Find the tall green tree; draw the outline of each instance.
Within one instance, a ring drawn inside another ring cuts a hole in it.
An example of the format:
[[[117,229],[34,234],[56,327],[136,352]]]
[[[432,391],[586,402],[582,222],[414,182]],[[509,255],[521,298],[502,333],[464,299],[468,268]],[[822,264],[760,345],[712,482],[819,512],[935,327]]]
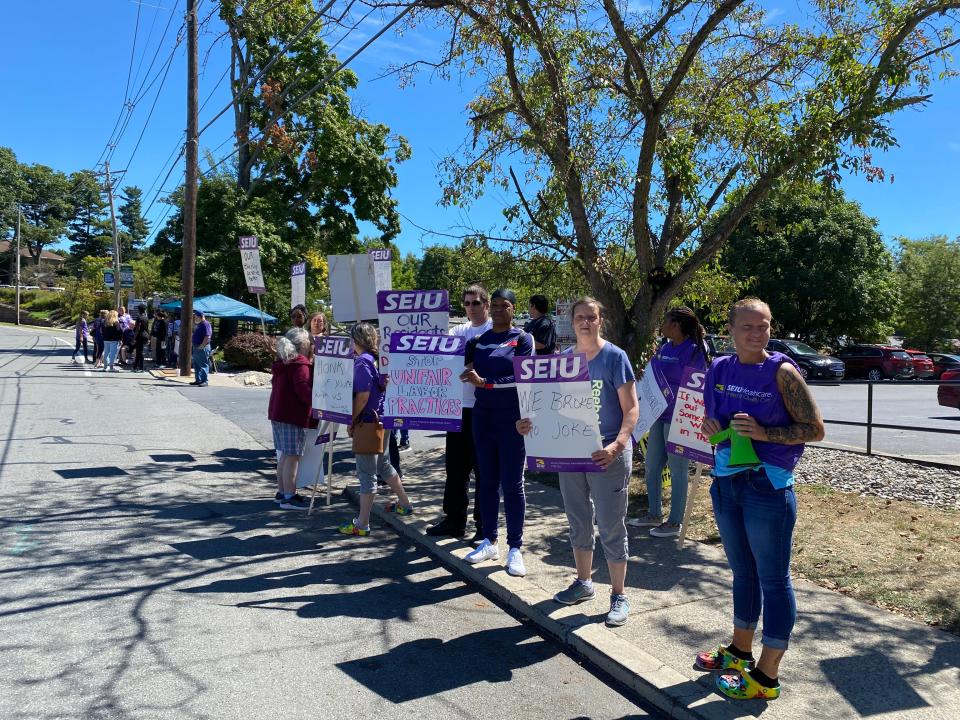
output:
[[[956,74],[951,56],[960,0],[879,0],[810,3],[803,26],[772,17],[760,3],[743,0],[663,0],[652,4],[602,0],[517,0],[479,3],[466,0],[430,0],[414,22],[439,24],[451,34],[442,56],[429,58],[432,71],[463,73],[481,88],[469,105],[471,138],[444,164],[446,205],[467,205],[492,186],[516,197],[504,213],[520,255],[534,248],[577,263],[595,294],[609,308],[609,336],[637,358],[646,347],[664,311],[698,269],[710,262],[753,208],[784,180],[853,171],[881,180],[885,173],[872,162],[871,150],[895,143],[888,120],[893,113],[931,100],[931,80]],[[634,292],[624,292],[633,277],[643,280]],[[736,202],[723,202],[736,189]]]
[[[906,337],[909,344],[931,351],[947,347],[947,340],[960,337],[960,238],[951,241],[945,236],[934,236],[919,240],[899,238],[900,248],[897,269],[900,277],[902,302],[899,317],[899,329]]]
[[[834,344],[842,336],[861,342],[882,339],[891,333],[899,299],[893,259],[876,229],[876,221],[864,214],[858,204],[846,200],[842,193],[815,183],[799,183],[773,194],[753,208],[734,232],[721,258],[722,267],[729,273],[749,281],[748,291],[769,302],[779,334],[794,333],[799,339]]]
[[[118,235],[121,248],[121,257],[125,259],[131,259],[142,251],[144,242],[150,231],[150,222],[143,216],[142,199],[142,189],[136,186],[127,186],[122,189],[121,200],[118,210],[118,218],[123,229]]]
[[[112,228],[107,212],[107,203],[103,197],[99,179],[90,171],[81,171],[70,175],[71,193],[70,197],[73,207],[72,215],[68,223],[67,235],[71,242],[68,266],[75,271],[80,270],[82,260],[87,257],[102,257],[112,254]]]
[[[41,164],[22,166],[22,177],[25,185],[22,198],[23,216],[21,226],[21,233],[23,240],[35,264],[39,265],[41,255],[45,247],[59,241],[67,230],[67,225],[74,212],[74,206],[71,194],[71,184],[69,178],[63,173]]]
[[[25,186],[23,178],[22,167],[11,149],[0,145],[0,238],[5,238],[15,232],[16,216],[17,216],[16,203],[22,200],[25,192]]]

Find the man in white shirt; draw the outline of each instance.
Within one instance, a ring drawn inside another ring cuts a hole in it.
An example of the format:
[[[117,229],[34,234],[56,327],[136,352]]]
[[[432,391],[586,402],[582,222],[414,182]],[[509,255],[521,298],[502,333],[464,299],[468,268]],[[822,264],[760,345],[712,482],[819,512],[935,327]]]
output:
[[[475,402],[474,385],[463,383],[462,424],[461,432],[446,432],[446,477],[443,504],[444,519],[427,529],[427,535],[461,537],[466,533],[467,510],[469,505],[469,484],[471,470],[478,477],[471,424],[473,407]],[[465,289],[462,296],[467,322],[450,330],[449,334],[463,337],[468,341],[482,334],[493,326],[489,314],[489,293],[480,285],[472,285]],[[470,542],[483,540],[475,485],[473,518],[475,522],[475,533]]]

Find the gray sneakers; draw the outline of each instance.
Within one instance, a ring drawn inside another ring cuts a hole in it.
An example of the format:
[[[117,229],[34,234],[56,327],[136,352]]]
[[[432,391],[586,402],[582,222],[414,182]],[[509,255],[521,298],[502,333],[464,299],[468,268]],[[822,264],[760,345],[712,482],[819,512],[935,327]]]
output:
[[[595,591],[592,585],[588,586],[577,578],[567,589],[559,592],[554,596],[554,600],[559,603],[565,605],[573,605],[593,599],[595,596]]]
[[[606,624],[610,626],[622,626],[627,622],[630,610],[630,606],[626,595],[622,594],[619,595],[611,594],[610,601],[610,610],[606,618]]]
[[[681,524],[672,525],[668,522],[665,522],[660,525],[649,530],[649,534],[654,537],[663,538],[668,538],[679,537],[681,530]]]

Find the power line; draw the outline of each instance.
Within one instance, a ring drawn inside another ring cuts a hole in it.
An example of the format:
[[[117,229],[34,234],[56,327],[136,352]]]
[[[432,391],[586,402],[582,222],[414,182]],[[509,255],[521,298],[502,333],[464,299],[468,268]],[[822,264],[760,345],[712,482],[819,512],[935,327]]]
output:
[[[128,68],[128,72],[124,94],[124,98],[129,97],[129,91],[137,41],[138,35],[141,7],[138,3],[135,22],[135,29],[131,51],[130,60]]]

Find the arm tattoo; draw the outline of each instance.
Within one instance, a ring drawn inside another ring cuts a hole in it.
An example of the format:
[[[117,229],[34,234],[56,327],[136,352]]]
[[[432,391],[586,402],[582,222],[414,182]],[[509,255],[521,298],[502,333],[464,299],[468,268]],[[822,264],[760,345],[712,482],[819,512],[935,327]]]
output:
[[[782,369],[778,381],[785,406],[795,423],[784,427],[766,427],[766,434],[769,441],[789,445],[805,443],[821,438],[823,425],[819,410],[807,385],[797,373]]]

